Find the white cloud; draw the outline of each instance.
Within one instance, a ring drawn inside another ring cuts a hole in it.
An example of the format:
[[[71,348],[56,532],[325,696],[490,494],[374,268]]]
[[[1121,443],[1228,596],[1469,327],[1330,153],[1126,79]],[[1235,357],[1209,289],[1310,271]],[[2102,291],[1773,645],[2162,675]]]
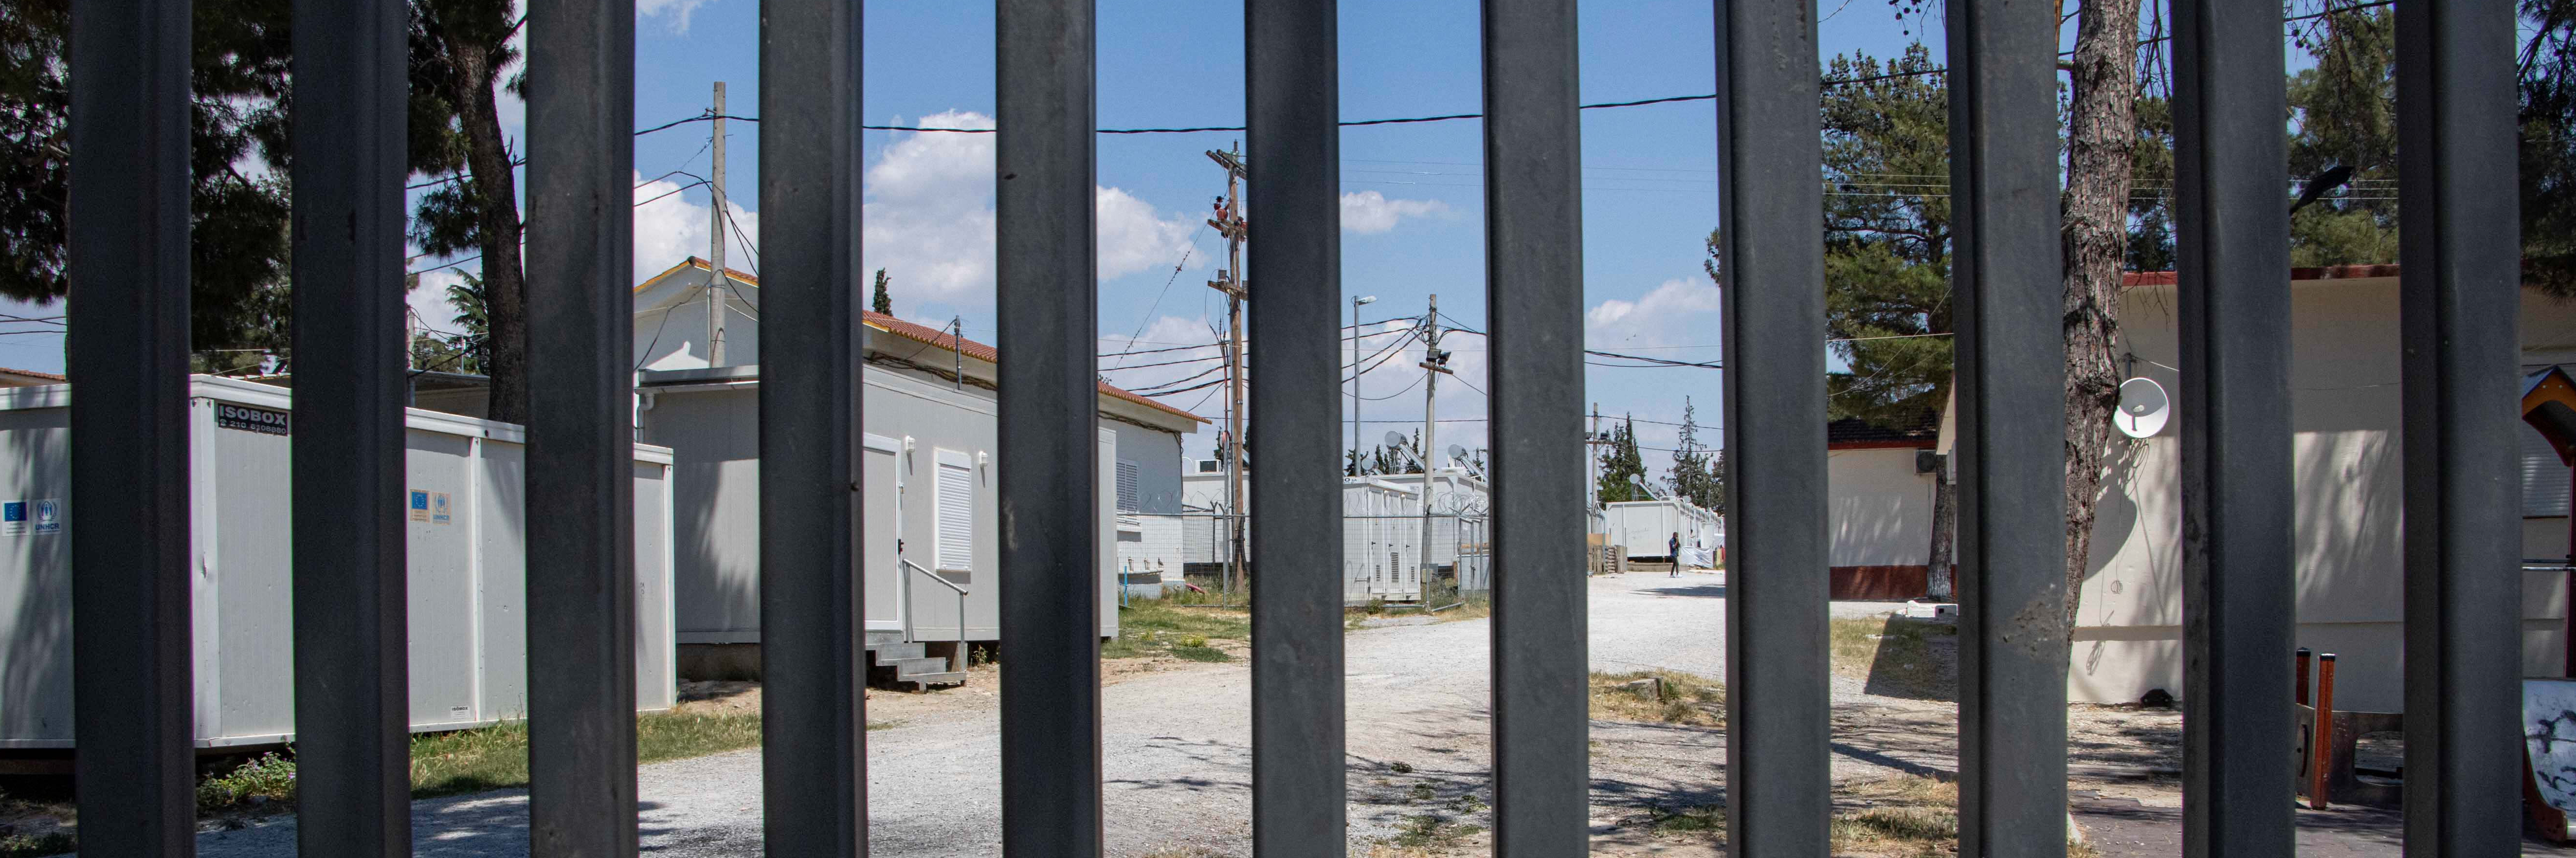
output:
[[[684,193],[672,193],[683,187],[676,179],[659,179],[636,188],[633,199],[640,204],[633,211],[633,276],[639,282],[677,264],[689,256],[708,257],[710,250],[710,207],[689,201]],[[759,214],[746,209],[734,199],[726,200],[731,222],[726,249],[727,267],[751,272],[757,269],[756,247],[759,234]]]
[[[1361,192],[1346,192],[1341,197],[1341,223],[1344,231],[1362,234],[1384,233],[1391,230],[1405,218],[1448,217],[1453,211],[1446,203],[1436,200],[1387,199],[1380,191],[1370,190]]]
[[[638,0],[636,6],[638,21],[657,17],[666,19],[671,33],[684,34],[688,31],[694,11],[706,4],[707,0]]]
[[[1097,188],[1096,195],[1097,266],[1099,279],[1106,280],[1178,262],[1189,247],[1194,223],[1184,217],[1166,220],[1160,217],[1154,207],[1117,188]]]
[[[864,268],[887,268],[902,306],[924,301],[967,306],[990,306],[995,281],[994,134],[915,132],[897,136],[865,173]],[[1187,248],[1196,223],[1187,213],[1166,217],[1153,206],[1119,188],[1096,187],[1097,276],[1105,280],[1177,263]],[[992,128],[992,117],[971,111],[950,111],[920,118],[919,125],[931,127]],[[1206,260],[1193,256],[1189,268],[1205,267]]]
[[[434,336],[461,332],[461,328],[455,321],[455,309],[446,301],[448,288],[463,281],[465,271],[454,266],[422,274],[418,279],[418,284],[406,297],[413,316],[413,323],[428,329],[424,334]]]
[[[1600,302],[1586,312],[1586,342],[1590,347],[1616,350],[1622,347],[1637,347],[1710,344],[1718,341],[1717,319],[1714,314],[1721,308],[1721,291],[1703,276],[1669,279],[1636,300],[1611,299]]]

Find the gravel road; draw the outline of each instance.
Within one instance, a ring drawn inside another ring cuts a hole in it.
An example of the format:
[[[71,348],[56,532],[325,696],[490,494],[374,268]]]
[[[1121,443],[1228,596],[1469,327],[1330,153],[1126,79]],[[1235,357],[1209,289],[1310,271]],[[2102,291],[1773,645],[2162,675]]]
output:
[[[1437,812],[1490,827],[1487,693],[1489,620],[1363,629],[1347,635],[1352,842],[1361,845],[1389,835],[1408,816]],[[1126,856],[1197,849],[1228,855],[1249,853],[1249,670],[1239,661],[1129,675],[1104,690],[1104,764],[1109,853]],[[869,734],[871,851],[884,856],[983,856],[998,853],[998,720],[990,681],[940,694],[945,706]],[[1600,672],[1661,668],[1722,677],[1725,592],[1722,574],[1601,576],[1590,580],[1590,664]],[[753,750],[647,766],[641,771],[641,829],[646,852],[673,857],[760,854],[760,751]],[[1711,803],[1723,778],[1723,732],[1706,728],[1596,722],[1592,730],[1596,833],[1614,840],[1622,822],[1649,802],[1669,807]],[[427,858],[480,858],[526,854],[524,790],[420,801],[414,805],[417,855]],[[201,836],[199,850],[207,858],[293,854],[293,820],[284,818]],[[1928,745],[1910,752],[1838,754],[1837,769],[1928,765],[1946,749]],[[1837,603],[1838,616],[1885,612],[1887,604]],[[1857,692],[1838,680],[1837,699]]]

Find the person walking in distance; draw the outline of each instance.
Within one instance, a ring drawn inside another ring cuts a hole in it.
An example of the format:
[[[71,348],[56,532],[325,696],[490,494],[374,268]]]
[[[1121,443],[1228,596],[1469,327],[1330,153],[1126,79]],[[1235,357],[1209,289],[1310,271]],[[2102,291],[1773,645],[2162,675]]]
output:
[[[1681,564],[1679,554],[1680,543],[1677,532],[1673,532],[1668,541],[1668,555],[1671,559],[1671,567],[1668,573],[1668,577],[1678,577],[1678,571]]]

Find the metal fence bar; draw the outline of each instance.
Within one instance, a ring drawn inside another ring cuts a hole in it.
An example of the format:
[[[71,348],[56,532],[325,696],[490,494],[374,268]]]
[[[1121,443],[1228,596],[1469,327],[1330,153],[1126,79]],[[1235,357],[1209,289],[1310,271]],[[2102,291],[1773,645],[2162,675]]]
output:
[[[1252,435],[1261,438],[1271,467],[1251,486],[1257,540],[1251,546],[1254,569],[1272,570],[1253,605],[1252,721],[1254,853],[1263,856],[1341,856],[1347,851],[1346,732],[1340,553],[1318,554],[1316,546],[1341,545],[1339,322],[1340,283],[1337,25],[1335,0],[1249,0],[1245,3],[1249,189],[1269,219],[1260,241],[1250,243],[1247,282],[1263,285],[1262,299],[1250,318],[1252,338],[1265,347],[1250,356],[1252,375],[1263,381],[1251,390]]]
[[[2187,0],[2175,4],[2178,312],[2182,359],[2180,389],[2186,633],[2185,850],[2191,856],[2292,854],[2293,757],[2290,664],[2295,618],[2289,373],[2291,324],[2288,219],[2278,180],[2286,170],[2286,142],[2279,123],[2286,105],[2279,5],[2232,0]]]
[[[1482,11],[1487,287],[1493,409],[1495,561],[1491,653],[1497,856],[1574,855],[1588,849],[1587,630],[1582,500],[1581,228],[1576,0],[1485,0]]]
[[[1826,661],[1829,588],[1826,519],[1825,362],[1816,339],[1825,326],[1823,248],[1812,214],[1821,210],[1821,147],[1813,130],[1819,95],[1814,56],[1815,8],[1802,0],[1736,0],[1716,5],[1724,347],[1723,430],[1732,470],[1728,484],[1737,542],[1727,581],[1726,662],[1728,693],[1727,832],[1736,854],[1824,855],[1830,847],[1829,667]]]
[[[2516,448],[2520,257],[2516,157],[2515,4],[2507,0],[2402,0],[2397,7],[2396,66],[2401,211],[2402,427],[2405,486],[2406,852],[2427,855],[2512,854],[2521,830],[2516,803],[2489,799],[2515,793],[2519,771],[2520,547]]]
[[[191,856],[194,836],[187,381],[190,292],[190,3],[186,0],[77,0],[71,9],[70,140],[81,156],[70,164],[69,270],[83,311],[68,319],[67,374],[82,385],[70,409],[71,505],[88,504],[71,539],[77,796],[83,852],[101,856]]]
[[[2055,61],[2056,19],[2009,0],[1953,0],[1948,4],[1957,376],[1959,392],[1961,622],[1960,645],[1960,848],[1963,855],[2062,855],[2066,836],[2065,681],[2069,652],[2064,612],[2063,365]]]
[[[298,0],[294,8],[293,193],[294,329],[296,434],[292,448],[293,633],[299,853],[305,855],[411,855],[405,482],[405,363],[404,314],[407,8],[400,0]]]
[[[1000,610],[1010,668],[1001,680],[1003,852],[1013,856],[1099,855],[1103,849],[1097,533],[1094,520],[1097,477],[1096,410],[1095,81],[1093,0],[1000,0],[997,5],[997,328],[1010,357],[999,364],[998,438],[1001,556]]]
[[[634,26],[633,0],[534,0],[529,8],[527,255],[530,400],[527,455],[527,584],[531,855],[540,858],[633,856],[637,850],[631,345],[631,240]]]
[[[759,114],[765,118],[760,155],[761,240],[769,274],[763,296],[762,382],[759,388],[761,632],[764,691],[764,834],[770,855],[855,856],[866,853],[865,654],[861,615],[861,552],[894,547],[864,545],[858,524],[863,498],[858,471],[860,410],[856,289],[860,279],[859,144],[862,15],[858,4],[835,0],[762,0]]]

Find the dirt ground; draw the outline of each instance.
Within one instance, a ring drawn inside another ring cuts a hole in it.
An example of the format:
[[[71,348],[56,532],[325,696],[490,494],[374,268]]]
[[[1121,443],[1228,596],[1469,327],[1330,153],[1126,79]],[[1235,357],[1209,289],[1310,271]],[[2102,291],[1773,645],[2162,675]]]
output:
[[[1345,681],[1351,853],[1376,858],[1489,854],[1492,824],[1489,619],[1359,628],[1345,633]],[[1161,656],[1108,662],[1101,703],[1105,846],[1121,858],[1179,858],[1249,854],[1250,676],[1239,642],[1219,641],[1236,658],[1215,664]],[[1886,620],[1888,604],[1837,603],[1835,617],[1852,626],[1840,639],[1863,657],[1842,659],[1833,677],[1830,746],[1840,831],[1876,825],[1839,854],[1869,856],[1944,854],[1915,834],[1941,835],[1939,813],[1955,795],[1957,709],[1948,696],[1956,647],[1943,634]],[[871,844],[873,854],[965,858],[997,851],[1000,668],[979,664],[963,686],[925,692],[874,690],[868,692]],[[1596,718],[1590,725],[1593,852],[1613,856],[1713,856],[1719,854],[1728,734],[1722,725]],[[2074,706],[2068,710],[2074,816],[2099,855],[2178,855],[2181,714],[2161,708]],[[1598,673],[1676,672],[1712,679],[1723,677],[1726,589],[1722,576],[1605,575],[1589,580],[1587,663]],[[761,749],[645,766],[639,777],[645,847],[667,857],[759,854]],[[507,791],[415,803],[416,853],[424,858],[525,855],[525,793]],[[2325,813],[2299,810],[2301,855],[2397,855],[2393,813],[2340,807]],[[268,856],[293,839],[291,816],[200,838],[201,856]],[[746,683],[708,683],[684,688],[684,711],[754,712],[759,689]]]

